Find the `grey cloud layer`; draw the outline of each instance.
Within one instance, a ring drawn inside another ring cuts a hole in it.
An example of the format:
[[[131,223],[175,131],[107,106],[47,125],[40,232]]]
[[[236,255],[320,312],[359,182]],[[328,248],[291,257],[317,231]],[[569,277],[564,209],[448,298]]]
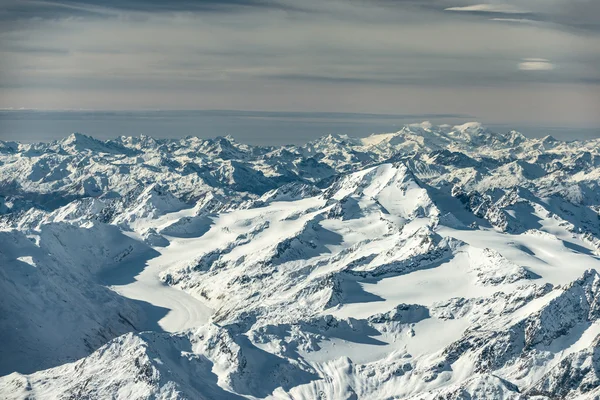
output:
[[[265,109],[321,109],[380,112],[468,112],[482,104],[510,106],[511,99],[506,88],[514,87],[513,96],[536,85],[559,94],[562,89],[574,94],[579,86],[585,86],[585,101],[598,99],[599,95],[588,87],[600,83],[600,30],[594,16],[600,2],[581,0],[508,0],[473,8],[479,2],[459,0],[361,0],[295,1],[285,0],[143,1],[139,0],[77,1],[0,0],[0,107],[31,107],[68,108],[80,106],[131,108],[157,107],[180,108],[213,107]],[[564,100],[557,100],[556,105],[547,104],[546,114],[556,116],[556,107],[563,107]],[[449,97],[446,90],[454,90],[454,98],[446,111],[440,101]],[[547,60],[546,64],[526,61],[531,57]],[[471,94],[482,87],[479,101]],[[404,94],[410,92],[415,98],[408,101]],[[407,105],[413,109],[394,110]]]
[[[513,19],[517,13],[519,18],[534,21],[555,23],[567,27],[598,31],[600,27],[600,21],[597,17],[600,13],[600,3],[596,0],[514,0],[494,1],[458,0],[454,1],[442,0],[374,0],[369,2],[357,0],[339,1],[335,0],[315,1],[311,0],[302,2],[287,0],[172,0],[168,1],[152,0],[100,0],[59,1],[29,0],[1,0],[0,5],[0,17],[4,20],[39,18],[53,19],[74,16],[114,16],[124,12],[154,13],[175,12],[243,12],[253,10],[279,10],[293,12],[314,12],[321,13],[327,10],[341,11],[344,5],[348,8],[360,6],[380,7],[391,11],[412,9],[439,13],[451,9],[458,11],[462,8],[462,13],[486,19]],[[468,9],[481,4],[489,6],[490,10]],[[515,12],[502,12],[503,9],[515,10]]]

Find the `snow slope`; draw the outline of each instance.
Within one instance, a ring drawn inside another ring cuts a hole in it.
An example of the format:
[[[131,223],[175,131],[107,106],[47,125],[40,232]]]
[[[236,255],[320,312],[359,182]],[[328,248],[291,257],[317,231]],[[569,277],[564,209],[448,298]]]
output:
[[[0,231],[0,238],[0,324],[0,373],[4,374],[14,371],[29,372],[54,366],[85,356],[111,339],[146,323],[143,304],[121,297],[100,284],[95,277],[100,270],[112,268],[130,259],[142,260],[153,256],[154,251],[150,247],[124,236],[116,227],[104,225],[94,225],[84,229],[68,224],[55,223],[46,225],[34,235],[27,235],[18,231]]]
[[[140,137],[103,142],[78,134],[50,144],[0,146],[1,179],[0,263],[0,397],[10,399],[100,398],[149,399],[279,398],[284,399],[600,399],[598,348],[600,328],[600,141],[561,142],[551,138],[527,139],[515,131],[499,135],[474,122],[454,127],[423,123],[404,127],[401,131],[362,139],[330,135],[304,146],[254,147],[236,143],[231,138],[164,140]]]

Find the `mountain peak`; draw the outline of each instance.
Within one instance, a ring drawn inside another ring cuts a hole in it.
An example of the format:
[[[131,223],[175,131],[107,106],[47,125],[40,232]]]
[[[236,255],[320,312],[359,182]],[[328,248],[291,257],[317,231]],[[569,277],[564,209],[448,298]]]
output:
[[[68,150],[70,152],[85,152],[108,153],[118,153],[127,152],[127,150],[120,144],[116,142],[104,141],[99,140],[87,135],[75,132],[58,142],[61,148]]]
[[[219,136],[214,139],[216,141],[214,142],[220,143],[220,144],[229,146],[236,142],[235,141],[234,137],[229,134],[224,136]]]
[[[97,140],[90,136],[77,132],[73,132],[68,136],[61,141],[61,143],[66,144],[71,144],[78,143],[82,144],[97,143],[101,143],[103,142]]]
[[[429,121],[424,121],[420,123],[417,123],[409,124],[408,127],[413,128],[418,128],[424,130],[430,130],[435,126]]]
[[[452,128],[454,130],[461,131],[459,132],[472,131],[481,131],[485,130],[484,126],[480,122],[476,122],[474,121],[472,122],[468,122],[461,125],[457,125]]]

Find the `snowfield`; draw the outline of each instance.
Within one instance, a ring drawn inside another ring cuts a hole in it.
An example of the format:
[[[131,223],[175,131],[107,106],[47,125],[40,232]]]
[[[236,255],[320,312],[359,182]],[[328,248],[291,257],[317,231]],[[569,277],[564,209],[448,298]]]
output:
[[[362,139],[331,135],[302,146],[256,147],[236,143],[232,138],[157,140],[147,137],[123,137],[103,142],[78,133],[46,145],[0,142],[0,397],[8,399],[436,399],[600,399],[600,228],[600,139],[582,142],[562,142],[551,138],[529,139],[514,131],[499,135],[476,123],[452,127],[424,123],[405,126],[401,131]]]

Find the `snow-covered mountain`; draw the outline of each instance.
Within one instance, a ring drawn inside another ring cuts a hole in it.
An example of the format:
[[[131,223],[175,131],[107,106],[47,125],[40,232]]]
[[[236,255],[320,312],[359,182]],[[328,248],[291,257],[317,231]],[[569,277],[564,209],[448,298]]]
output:
[[[302,146],[257,147],[236,143],[232,138],[159,140],[143,136],[101,141],[78,133],[48,144],[0,143],[0,397],[10,399],[104,398],[143,399],[291,398],[296,399],[600,399],[600,140],[564,142],[551,138],[529,139],[514,131],[499,135],[476,123],[453,126],[407,125],[398,132],[359,138],[330,135]]]

